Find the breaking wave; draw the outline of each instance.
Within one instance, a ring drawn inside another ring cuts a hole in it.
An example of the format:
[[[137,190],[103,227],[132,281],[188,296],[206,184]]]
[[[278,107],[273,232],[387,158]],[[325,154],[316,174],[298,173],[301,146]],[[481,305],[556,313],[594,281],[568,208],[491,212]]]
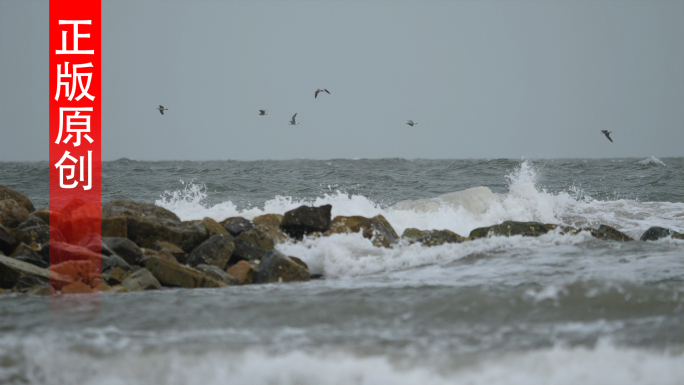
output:
[[[651,165],[666,166],[666,164],[659,159],[653,156],[652,156],[636,162],[637,163],[643,165]]]

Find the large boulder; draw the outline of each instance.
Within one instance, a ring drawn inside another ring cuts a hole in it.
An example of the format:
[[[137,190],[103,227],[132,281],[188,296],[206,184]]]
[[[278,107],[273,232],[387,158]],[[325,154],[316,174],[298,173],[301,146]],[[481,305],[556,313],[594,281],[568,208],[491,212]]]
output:
[[[154,245],[153,249],[161,253],[167,253],[173,256],[178,262],[182,264],[186,264],[188,255],[185,251],[176,245],[172,243],[164,241],[157,241]]]
[[[24,207],[18,204],[15,200],[11,199],[0,200],[0,225],[11,228],[16,228],[23,222],[29,219],[29,211]]]
[[[129,275],[121,284],[128,292],[148,290],[159,290],[163,288],[160,283],[151,272],[146,269],[140,269],[135,272]]]
[[[22,229],[30,227],[39,226],[47,226],[47,224],[44,220],[39,217],[35,215],[35,211],[33,214],[30,214],[28,219],[20,224],[18,227]]]
[[[115,254],[108,256],[102,256],[101,269],[103,273],[112,269],[119,268],[125,271],[132,271],[133,267],[122,258]]]
[[[295,260],[273,249],[262,259],[254,276],[254,283],[268,283],[279,282],[306,281],[310,281],[310,273],[308,267],[300,260]]]
[[[280,243],[287,242],[290,238],[283,232],[279,229],[274,227],[258,225],[247,231],[240,233],[237,238],[241,238],[251,243],[255,246],[266,250],[270,250],[274,249],[275,244]]]
[[[502,223],[492,226],[477,228],[471,231],[469,237],[474,239],[492,236],[514,236],[518,235],[527,236],[539,236],[545,234],[549,231],[555,229],[558,225],[549,224],[545,224],[538,222],[528,222],[506,221]]]
[[[24,242],[28,244],[35,244],[38,248],[42,248],[45,245],[49,243],[50,239],[50,234],[51,228],[46,225],[39,225],[35,226],[20,228],[23,234]],[[53,234],[53,239],[59,239],[64,240],[64,238],[59,236],[59,232]]]
[[[73,283],[65,286],[61,289],[62,294],[90,294],[94,292],[92,288],[89,286],[81,282],[75,282]]]
[[[101,218],[101,235],[104,237],[116,237],[127,238],[127,226],[126,217],[119,216],[117,217],[113,217]]]
[[[26,209],[30,213],[36,210],[31,201],[24,195],[11,188],[4,186],[0,186],[0,201],[2,200],[11,199],[15,201],[20,205]]]
[[[16,285],[20,277],[25,276],[34,277],[44,282],[48,282],[57,289],[74,281],[68,277],[65,277],[40,267],[2,255],[0,255],[0,288],[9,289]]]
[[[657,240],[661,238],[671,237],[677,239],[684,239],[684,234],[681,234],[672,230],[660,227],[651,227],[642,234],[640,241],[652,241]]]
[[[60,263],[60,264],[50,266],[50,271],[69,278],[74,281],[83,282],[93,288],[101,279],[100,265],[90,261],[82,260],[78,261],[74,260]]]
[[[141,247],[153,248],[156,241],[166,241],[176,244],[188,253],[210,236],[205,223],[182,223],[177,216],[170,211],[152,204],[142,203],[124,200],[118,200],[107,203],[102,210],[103,218],[118,217],[126,217],[126,233],[128,238]]]
[[[196,248],[188,255],[187,264],[194,267],[203,264],[213,265],[223,270],[226,268],[234,249],[233,237],[228,234],[224,235],[218,235],[218,234],[211,237]]]
[[[250,230],[254,227],[254,224],[250,221],[242,217],[232,217],[227,219],[222,222],[224,228],[233,236],[237,236],[241,233]]]
[[[58,264],[67,261],[77,260],[90,261],[98,265],[99,266],[101,262],[101,254],[94,252],[87,248],[62,242],[53,242],[48,243],[49,251],[49,259],[51,264]]]
[[[143,263],[146,268],[165,286],[189,288],[208,288],[225,287],[224,283],[198,270],[152,256],[144,259]]]
[[[390,247],[397,242],[399,238],[394,229],[382,215],[378,215],[372,218],[368,218],[361,216],[336,216],[332,221],[329,229],[322,235],[327,236],[335,234],[362,233],[363,237],[369,239],[377,247]]]
[[[102,242],[106,247],[125,260],[130,265],[139,265],[143,255],[142,250],[132,241],[126,238],[108,237],[103,237]]]
[[[249,261],[253,262],[256,261],[260,261],[269,251],[256,246],[254,246],[251,242],[239,237],[234,239],[234,249],[228,264],[229,267],[241,261]]]
[[[621,242],[633,241],[634,239],[615,229],[609,226],[603,224],[597,229],[591,229],[589,230],[592,236],[599,239],[604,240],[611,240]]]
[[[402,235],[402,239],[406,240],[410,243],[418,242],[428,247],[442,245],[446,243],[459,243],[470,240],[468,239],[448,230],[419,230],[415,228],[407,228]]]
[[[331,212],[332,206],[328,204],[318,207],[312,207],[304,205],[285,213],[280,228],[287,234],[296,239],[301,239],[305,235],[317,232],[324,232],[329,229],[331,221]]]
[[[239,280],[235,277],[228,274],[223,270],[215,266],[205,264],[201,264],[196,267],[196,269],[215,279],[224,283],[228,286],[237,285],[239,284]]]

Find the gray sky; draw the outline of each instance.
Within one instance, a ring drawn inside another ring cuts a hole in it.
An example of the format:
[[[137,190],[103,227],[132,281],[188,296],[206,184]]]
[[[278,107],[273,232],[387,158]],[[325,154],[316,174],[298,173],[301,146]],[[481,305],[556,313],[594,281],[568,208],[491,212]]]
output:
[[[425,158],[613,157],[684,156],[684,1],[623,2],[619,1],[394,2],[230,1],[104,1],[102,8],[102,158],[107,161],[125,157],[142,160],[189,159],[381,158],[386,157]],[[45,160],[48,154],[48,36],[48,1],[0,1],[0,161]],[[296,111],[301,125],[291,127],[287,122]],[[612,130],[613,144],[599,133],[600,129]],[[316,88],[326,88],[332,93],[313,98]],[[161,103],[169,109],[163,117],[155,108]],[[408,118],[420,123],[412,128],[405,124]],[[268,109],[268,116],[258,116],[258,109]]]

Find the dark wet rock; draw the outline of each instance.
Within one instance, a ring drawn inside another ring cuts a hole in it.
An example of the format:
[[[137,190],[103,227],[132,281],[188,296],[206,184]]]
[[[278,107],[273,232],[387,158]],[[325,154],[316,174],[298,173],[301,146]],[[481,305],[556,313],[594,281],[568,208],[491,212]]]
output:
[[[234,244],[235,246],[233,252],[229,261],[228,266],[232,266],[240,261],[260,261],[269,251],[256,246],[254,246],[251,242],[239,237],[234,239]]]
[[[301,239],[305,235],[316,232],[324,232],[329,229],[331,221],[331,205],[325,205],[318,207],[312,207],[304,205],[285,213],[280,227],[285,233],[296,239]]]
[[[50,214],[49,209],[46,207],[35,211],[31,213],[31,215],[39,218],[47,225],[49,225],[50,221]]]
[[[251,243],[255,246],[267,250],[272,250],[277,243],[285,242],[290,239],[286,234],[279,229],[267,226],[257,225],[250,230],[240,233],[237,238],[241,238]]]
[[[369,239],[377,247],[390,247],[397,242],[399,238],[393,228],[389,223],[381,214],[372,218],[368,218],[361,216],[337,216],[332,221],[329,230],[322,235],[326,236],[337,234],[362,233],[363,237]]]
[[[609,226],[603,224],[597,229],[590,229],[591,235],[598,239],[605,240],[610,240],[622,242],[633,241],[634,239],[615,229]]]
[[[182,249],[176,245],[172,243],[164,241],[157,241],[154,245],[154,249],[161,253],[166,252],[173,256],[179,263],[183,264],[187,264],[187,253]]]
[[[44,220],[39,217],[34,215],[35,214],[31,214],[27,220],[21,223],[18,227],[19,228],[23,229],[28,227],[41,226],[47,226],[47,224]]]
[[[518,235],[527,236],[539,236],[545,234],[549,231],[555,229],[558,225],[545,224],[538,222],[528,222],[506,221],[503,223],[487,227],[477,228],[471,231],[469,238],[476,239],[491,236],[514,236]]]
[[[658,227],[651,227],[642,234],[640,241],[653,241],[662,238],[670,237],[682,239],[681,236],[682,234],[666,228]]]
[[[248,284],[252,284],[254,281],[254,276],[258,265],[253,262],[241,261],[232,266],[227,270],[227,274],[231,275],[237,279],[240,285]]]
[[[147,258],[143,262],[145,267],[165,286],[189,288],[213,288],[226,286],[223,282],[216,279],[198,270],[152,256]]]
[[[238,285],[240,281],[235,277],[231,276],[224,271],[215,266],[205,264],[201,264],[197,266],[196,265],[196,269],[210,276],[219,281],[224,282],[227,286]]]
[[[25,276],[34,277],[45,282],[50,282],[57,290],[62,286],[74,282],[70,278],[62,276],[56,273],[48,271],[48,269],[40,268],[34,265],[2,255],[0,255],[0,288],[10,289],[16,285],[20,277]]]
[[[18,227],[21,223],[29,219],[29,214],[28,210],[24,207],[18,204],[15,200],[11,199],[6,199],[4,200],[0,200],[0,224],[6,227],[13,228]]]
[[[224,235],[218,235],[218,234],[211,237],[196,248],[188,255],[187,264],[191,266],[197,266],[200,264],[206,264],[215,266],[220,269],[225,270],[232,254],[234,249],[233,237],[228,234]]]
[[[101,242],[117,255],[124,259],[129,265],[139,265],[143,255],[141,249],[133,242],[129,239],[125,238],[109,237],[103,237]]]
[[[21,292],[26,292],[34,288],[39,287],[47,287],[49,286],[48,282],[42,279],[35,276],[23,275],[18,279],[14,290]]]
[[[206,217],[199,221],[195,224],[203,227],[206,231],[208,237],[215,235],[230,235],[230,233],[220,224],[213,219],[208,217]]]
[[[120,284],[129,292],[148,290],[159,290],[163,288],[160,283],[157,279],[149,270],[145,269],[140,269],[130,275]]]
[[[21,243],[15,250],[11,256],[11,257],[34,265],[43,268],[48,268],[49,264],[49,260],[44,259],[42,256],[33,249],[24,243]]]
[[[291,282],[294,281],[310,281],[310,274],[307,266],[300,260],[297,262],[274,249],[266,254],[259,264],[254,279],[255,283]]]
[[[115,217],[101,218],[101,235],[104,237],[115,237],[128,238],[127,225],[126,218],[122,216]]]
[[[231,218],[232,220],[228,222],[225,222],[224,227],[232,236],[236,236],[243,232],[250,230],[255,226],[251,221],[241,217],[236,218]]]
[[[4,186],[0,186],[0,201],[8,199],[12,199],[13,200],[23,207],[30,213],[36,210],[35,209],[31,201],[24,195],[11,188]]]
[[[2,226],[0,226],[0,253],[7,255],[11,255],[12,253],[20,243],[14,237],[10,231]]]
[[[75,282],[71,284],[66,286],[65,286],[61,289],[62,294],[90,294],[94,292],[92,288],[89,286],[81,282]]]
[[[470,240],[470,239],[461,236],[449,230],[419,230],[415,228],[408,228],[403,232],[402,238],[405,239],[411,243],[418,242],[428,247],[442,245],[446,243],[459,243]]]
[[[279,229],[282,223],[284,216],[280,214],[263,214],[265,215],[258,216],[252,219],[252,223],[257,225],[261,225],[274,228]]]

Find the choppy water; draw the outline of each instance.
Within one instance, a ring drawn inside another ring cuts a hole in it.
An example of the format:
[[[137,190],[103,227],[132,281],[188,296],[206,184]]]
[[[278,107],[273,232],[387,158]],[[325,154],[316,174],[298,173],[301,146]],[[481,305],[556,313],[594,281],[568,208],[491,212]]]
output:
[[[104,295],[100,297],[72,296],[47,299],[14,294],[0,297],[0,383],[101,384],[480,384],[683,384],[684,372],[684,241],[673,240],[624,243],[598,241],[585,233],[573,237],[552,233],[537,238],[499,237],[429,248],[414,244],[379,250],[359,235],[339,235],[278,246],[285,254],[299,256],[326,279],[302,283]],[[303,203],[333,204],[333,215],[384,215],[400,235],[404,228],[449,229],[465,236],[474,228],[511,220],[532,220],[578,226],[608,224],[636,238],[649,227],[657,225],[684,232],[684,158],[600,160],[384,160],[160,162],[116,161],[103,164],[103,201],[120,198],[154,202],[187,219],[241,215],[250,218],[265,213],[283,213]],[[47,163],[0,163],[0,182],[27,194],[38,208],[47,204]]]

